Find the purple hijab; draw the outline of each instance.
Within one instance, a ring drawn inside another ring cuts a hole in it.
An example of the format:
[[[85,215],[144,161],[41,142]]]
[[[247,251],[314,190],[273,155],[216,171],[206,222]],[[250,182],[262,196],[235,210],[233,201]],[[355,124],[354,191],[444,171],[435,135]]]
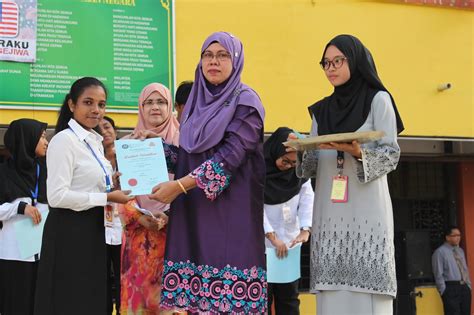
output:
[[[231,55],[233,67],[232,73],[226,81],[215,87],[208,84],[202,72],[202,61],[198,63],[195,73],[195,80],[184,110],[180,128],[180,147],[189,153],[202,153],[214,147],[220,143],[224,137],[225,132],[236,111],[237,105],[243,105],[252,107],[256,109],[263,120],[264,118],[264,109],[259,97],[251,88],[241,82],[241,73],[243,69],[244,59],[242,43],[238,38],[227,32],[216,32],[209,36],[202,45],[201,54],[213,43],[217,42],[223,46]]]

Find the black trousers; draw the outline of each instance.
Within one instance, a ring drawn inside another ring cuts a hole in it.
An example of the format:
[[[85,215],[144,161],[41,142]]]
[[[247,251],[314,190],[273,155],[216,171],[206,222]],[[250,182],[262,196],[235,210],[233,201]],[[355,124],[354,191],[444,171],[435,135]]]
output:
[[[271,307],[274,299],[275,303],[275,311],[276,315],[300,315],[299,308],[300,302],[298,297],[299,293],[298,289],[299,279],[295,281],[288,283],[268,283],[268,314],[271,315],[272,313]]]
[[[470,315],[471,303],[471,292],[470,288],[466,285],[456,284],[446,284],[446,288],[442,296],[444,311],[445,315]]]
[[[121,245],[107,245],[107,251],[106,255],[107,265],[107,313],[111,315],[113,312],[113,304],[115,299],[116,315],[120,315],[120,308],[121,302],[120,298],[121,294],[121,287],[120,283],[121,279],[121,269],[120,265],[121,257]]]

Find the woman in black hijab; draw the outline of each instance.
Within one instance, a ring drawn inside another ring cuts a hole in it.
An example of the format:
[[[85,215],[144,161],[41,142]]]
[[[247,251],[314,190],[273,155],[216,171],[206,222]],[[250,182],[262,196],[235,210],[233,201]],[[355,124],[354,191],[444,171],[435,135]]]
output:
[[[392,314],[392,300],[396,295],[396,283],[393,236],[393,215],[386,175],[396,168],[400,154],[397,137],[404,127],[393,98],[382,83],[378,76],[373,58],[369,51],[356,37],[349,35],[338,35],[326,45],[320,63],[328,80],[334,87],[333,93],[308,108],[313,121],[312,136],[359,131],[383,131],[386,135],[379,140],[364,144],[353,141],[349,143],[328,143],[319,145],[319,150],[309,150],[297,156],[303,161],[297,167],[297,175],[316,178],[317,197],[314,204],[313,236],[311,243],[311,292],[318,292],[317,315],[334,314]]]
[[[266,236],[266,244],[267,252],[275,249],[277,258],[284,259],[288,254],[288,249],[293,247],[297,243],[303,243],[308,241],[312,219],[314,193],[309,180],[298,178],[295,173],[296,157],[296,152],[287,152],[283,144],[293,130],[286,127],[280,127],[272,134],[264,144],[264,149],[266,169],[266,179],[264,193],[264,228]],[[299,308],[298,289],[299,277],[290,279],[285,283],[277,283],[269,276],[268,283],[268,310],[271,315],[271,305],[274,299],[276,315],[299,315]],[[270,270],[276,266],[267,263],[267,274],[271,275],[279,271]],[[289,264],[287,268],[293,267]]]
[[[4,143],[11,156],[6,162],[0,165],[0,295],[0,315],[14,315],[33,314],[33,303],[39,254],[39,252],[29,257],[25,257],[17,241],[15,223],[24,220],[31,220],[34,225],[38,224],[42,219],[41,214],[47,211],[46,189],[46,168],[44,160],[48,143],[45,132],[48,124],[30,119],[20,119],[11,123],[4,137]]]

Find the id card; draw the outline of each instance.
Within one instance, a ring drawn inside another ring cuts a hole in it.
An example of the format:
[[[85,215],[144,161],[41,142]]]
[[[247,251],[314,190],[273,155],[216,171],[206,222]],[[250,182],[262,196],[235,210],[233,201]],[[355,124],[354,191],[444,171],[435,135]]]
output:
[[[291,221],[291,210],[290,206],[289,206],[285,204],[282,209],[284,222],[286,223],[290,223]]]
[[[331,197],[331,201],[335,203],[344,203],[348,201],[348,176],[343,175],[333,176],[332,184]]]
[[[107,227],[112,227],[113,225],[114,208],[112,204],[106,204],[106,206],[104,208],[104,225]]]

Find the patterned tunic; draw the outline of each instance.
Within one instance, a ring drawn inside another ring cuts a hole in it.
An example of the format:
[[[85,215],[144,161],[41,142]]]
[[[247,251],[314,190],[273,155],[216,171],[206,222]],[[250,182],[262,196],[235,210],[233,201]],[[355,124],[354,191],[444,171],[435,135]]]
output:
[[[166,249],[161,304],[164,309],[179,309],[202,314],[265,314],[267,291],[264,250],[263,211],[263,190],[265,171],[265,164],[263,156],[263,122],[255,109],[245,106],[238,106],[233,119],[227,127],[224,140],[214,148],[202,153],[190,154],[179,148],[176,178],[180,178],[190,173],[196,180],[198,187],[180,195],[171,206]]]
[[[299,155],[297,170],[298,176],[307,177],[316,177],[316,186],[311,245],[311,291],[330,290],[345,290],[368,293],[396,296],[396,283],[393,232],[393,215],[386,174],[395,169],[399,160],[400,150],[397,141],[397,133],[395,117],[389,94],[385,92],[378,92],[372,101],[371,110],[366,121],[357,131],[381,130],[385,132],[385,136],[380,140],[362,145],[362,162],[345,153],[343,174],[348,176],[348,203],[332,203],[331,198],[332,178],[337,174],[336,161],[337,153],[333,150],[306,151]],[[313,116],[312,135],[317,135],[317,123]]]

